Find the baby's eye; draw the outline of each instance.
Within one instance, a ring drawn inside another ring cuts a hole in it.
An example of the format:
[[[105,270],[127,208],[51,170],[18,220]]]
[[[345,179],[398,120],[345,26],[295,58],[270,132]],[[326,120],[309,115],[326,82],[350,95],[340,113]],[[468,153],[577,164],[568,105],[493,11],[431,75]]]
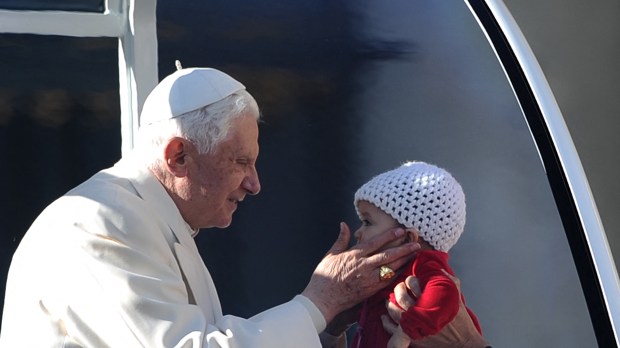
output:
[[[370,221],[366,219],[362,219],[364,220],[361,220],[362,226],[370,226]]]

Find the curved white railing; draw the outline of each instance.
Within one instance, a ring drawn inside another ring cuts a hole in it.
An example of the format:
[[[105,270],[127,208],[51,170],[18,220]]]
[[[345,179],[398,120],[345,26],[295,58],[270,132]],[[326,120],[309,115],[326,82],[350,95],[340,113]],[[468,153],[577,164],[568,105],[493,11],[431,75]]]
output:
[[[535,56],[516,22],[508,9],[501,0],[486,0],[487,5],[495,18],[515,55],[537,101],[541,112],[547,125],[576,206],[595,268],[614,333],[616,344],[620,343],[619,337],[620,327],[620,281],[600,217],[583,168],[577,152],[557,102],[541,68]],[[491,41],[486,31],[487,38]]]

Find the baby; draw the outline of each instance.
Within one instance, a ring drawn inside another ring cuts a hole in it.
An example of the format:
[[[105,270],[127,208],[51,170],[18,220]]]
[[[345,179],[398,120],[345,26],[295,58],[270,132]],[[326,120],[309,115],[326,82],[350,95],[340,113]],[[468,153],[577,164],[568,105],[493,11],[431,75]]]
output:
[[[448,262],[448,251],[457,241],[464,229],[466,214],[465,196],[461,187],[451,174],[441,168],[422,162],[407,162],[398,168],[378,175],[359,188],[355,195],[354,204],[362,225],[354,234],[359,242],[401,225],[406,231],[405,238],[394,243],[403,243],[407,241],[417,241],[422,247],[410,262],[395,272],[394,285],[413,275],[418,279],[422,292],[415,305],[404,312],[393,336],[385,330],[380,317],[387,314],[386,299],[396,304],[391,285],[364,301],[358,320],[358,328],[351,347],[395,347],[424,346],[423,339],[440,331],[455,318],[464,299],[455,283],[446,273],[455,276]],[[480,333],[480,326],[474,313],[466,307],[467,312]]]

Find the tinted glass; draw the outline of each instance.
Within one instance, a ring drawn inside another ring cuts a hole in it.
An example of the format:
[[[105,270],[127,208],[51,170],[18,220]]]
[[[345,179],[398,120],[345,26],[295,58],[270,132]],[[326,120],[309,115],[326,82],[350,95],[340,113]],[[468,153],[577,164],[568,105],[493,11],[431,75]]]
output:
[[[344,220],[355,230],[359,225],[352,203],[354,191],[366,180],[407,160],[425,160],[449,169],[462,184],[467,197],[468,219],[465,232],[451,252],[451,262],[462,281],[463,294],[482,323],[483,331],[493,345],[505,347],[597,346],[581,287],[553,196],[523,115],[497,59],[467,7],[461,2],[398,1],[389,3],[329,2],[255,4],[245,1],[186,2],[182,4],[169,0],[158,2],[160,75],[172,72],[174,59],[180,59],[185,66],[204,65],[221,68],[241,80],[257,98],[266,120],[261,129],[261,153],[258,164],[264,191],[242,203],[231,228],[224,231],[202,231],[197,240],[215,279],[226,313],[248,316],[289,299],[303,289],[315,265],[336,238],[339,221]]]
[[[0,9],[17,10],[51,11],[49,10],[62,11],[98,12],[103,12],[105,9],[105,4],[103,0],[56,0],[52,1],[46,0],[0,0]]]
[[[0,145],[4,150],[4,164],[0,173],[0,219],[2,223],[0,249],[0,273],[4,282],[11,257],[21,238],[34,219],[47,204],[99,170],[113,164],[120,156],[120,130],[117,51],[117,40],[110,38],[72,38],[52,36],[20,35],[1,34],[0,40]],[[2,286],[2,300],[6,289]]]

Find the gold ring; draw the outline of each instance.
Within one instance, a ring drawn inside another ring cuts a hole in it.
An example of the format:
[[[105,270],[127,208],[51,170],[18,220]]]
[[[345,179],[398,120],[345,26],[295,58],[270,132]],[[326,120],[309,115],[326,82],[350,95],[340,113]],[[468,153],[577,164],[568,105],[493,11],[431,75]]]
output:
[[[391,279],[395,276],[395,272],[389,267],[384,265],[380,267],[379,272],[380,280],[383,281],[387,281]]]

